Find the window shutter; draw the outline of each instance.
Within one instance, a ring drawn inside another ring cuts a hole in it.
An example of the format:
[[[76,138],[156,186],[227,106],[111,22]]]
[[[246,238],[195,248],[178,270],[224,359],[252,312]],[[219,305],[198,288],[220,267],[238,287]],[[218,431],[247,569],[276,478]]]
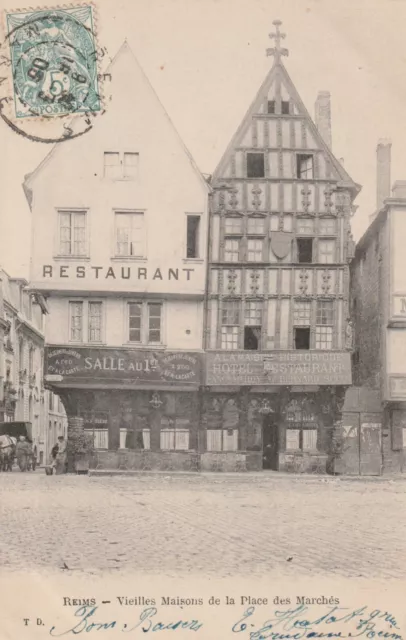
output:
[[[396,451],[403,449],[403,428],[406,427],[406,417],[403,411],[393,410],[392,413],[392,450]]]

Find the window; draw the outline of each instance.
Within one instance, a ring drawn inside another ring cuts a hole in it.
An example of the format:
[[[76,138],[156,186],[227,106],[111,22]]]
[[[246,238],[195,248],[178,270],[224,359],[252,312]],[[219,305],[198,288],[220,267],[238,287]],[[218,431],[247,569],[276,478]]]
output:
[[[117,152],[104,152],[104,176],[109,178],[116,179],[121,177],[121,173],[120,154]]]
[[[317,451],[317,418],[315,410],[310,403],[294,399],[290,403],[287,408],[286,415],[287,424],[286,435],[286,450]]]
[[[247,301],[245,307],[245,313],[244,317],[245,325],[254,326],[262,326],[262,301]]]
[[[24,341],[25,340],[21,339],[19,341],[19,364],[20,372],[22,373],[24,370]]]
[[[123,175],[123,177],[129,179],[136,179],[138,176],[139,153],[124,152]]]
[[[310,325],[311,315],[311,301],[297,301],[297,299],[294,303],[294,315],[293,322],[295,326],[306,326]]]
[[[316,325],[326,325],[333,326],[333,300],[317,300],[316,321]]]
[[[143,450],[150,450],[150,429],[146,428],[137,430],[124,428],[120,428],[120,449]]]
[[[189,429],[184,427],[184,425],[189,424],[189,420],[179,418],[173,419],[165,417],[161,419],[160,444],[160,450],[189,450]]]
[[[59,218],[60,255],[67,256],[82,256],[86,255],[86,212],[82,211],[59,211]]]
[[[297,221],[297,233],[300,234],[306,234],[306,235],[315,233],[314,232],[314,220],[310,218],[298,218]]]
[[[268,114],[275,114],[275,107],[276,105],[275,100],[268,100],[267,104],[267,108]]]
[[[116,241],[116,257],[142,257],[145,253],[145,243],[144,214],[141,212],[115,212]]]
[[[34,348],[32,347],[30,347],[29,352],[29,358],[28,371],[28,375],[31,376],[34,374]]]
[[[70,332],[70,341],[75,342],[82,342],[86,340],[91,343],[97,343],[102,342],[102,323],[103,303],[99,301],[90,301],[86,302],[80,301],[69,301],[69,308]],[[87,333],[83,330],[87,326]]]
[[[129,342],[141,342],[141,334],[142,312],[142,303],[128,303],[129,317]]]
[[[233,350],[238,349],[238,339],[240,320],[240,301],[223,301],[222,317],[221,338],[221,349]]]
[[[264,153],[247,153],[247,178],[262,178],[265,176]]]
[[[238,451],[238,429],[208,429],[206,432],[206,451]]]
[[[251,262],[257,262],[262,261],[263,257],[263,239],[253,239],[249,238],[247,242],[247,260]]]
[[[288,101],[282,101],[281,104],[281,113],[285,115],[290,113],[290,102]]]
[[[49,391],[48,394],[49,392],[49,410],[52,411],[53,411],[53,396],[52,392]]]
[[[83,339],[83,302],[70,302],[69,305],[70,327],[70,341],[81,342]]]
[[[85,433],[93,435],[94,445],[95,449],[108,449],[109,445],[109,437],[108,430],[109,416],[108,412],[97,411],[93,412],[84,411],[81,415],[84,420],[84,427]]]
[[[138,177],[139,161],[139,154],[134,152],[125,152],[121,154],[118,152],[104,152],[104,175],[106,178],[122,180],[133,180]]]
[[[162,309],[162,305],[158,303],[148,303],[148,343],[161,343],[161,325]]]
[[[263,235],[264,233],[264,218],[258,217],[249,217],[247,223],[247,233],[250,235]]]
[[[162,342],[162,303],[144,303],[135,301],[128,303],[128,338],[129,342],[148,344],[150,343],[159,344]]]
[[[105,429],[94,429],[92,430],[94,439],[94,445],[95,449],[108,449],[108,429],[103,428]]]
[[[309,238],[297,238],[297,261],[300,263],[312,263],[313,257],[313,239]]]
[[[336,252],[336,244],[335,240],[319,240],[318,247],[319,263],[331,264],[335,262],[336,258],[335,254]]]
[[[315,333],[316,345],[315,344],[316,349],[332,349],[333,325],[333,301],[329,300],[317,300],[316,319],[316,329]]]
[[[88,338],[89,342],[101,342],[102,338],[102,302],[89,302],[88,309],[89,319],[88,320],[89,337]]]
[[[310,301],[294,301],[294,315],[293,319],[294,329],[294,339],[295,349],[306,350],[310,349],[310,332],[311,310],[311,305]]]
[[[199,258],[199,236],[200,216],[192,215],[187,215],[187,245],[186,258]]]
[[[259,301],[247,301],[245,306],[244,323],[244,350],[259,350],[261,347],[262,317],[262,303]]]
[[[239,262],[239,257],[240,241],[236,239],[226,239],[225,241],[224,256],[224,260],[228,262]]]
[[[302,179],[308,180],[309,179],[313,179],[314,175],[314,165],[313,156],[309,154],[297,154],[297,178]]]
[[[320,235],[336,235],[337,232],[336,221],[334,218],[321,218],[319,221],[319,231]]]
[[[295,328],[294,333],[295,349],[302,350],[310,350],[310,327],[302,328]]]
[[[225,235],[241,234],[242,232],[242,219],[238,217],[230,217],[232,216],[225,218]]]

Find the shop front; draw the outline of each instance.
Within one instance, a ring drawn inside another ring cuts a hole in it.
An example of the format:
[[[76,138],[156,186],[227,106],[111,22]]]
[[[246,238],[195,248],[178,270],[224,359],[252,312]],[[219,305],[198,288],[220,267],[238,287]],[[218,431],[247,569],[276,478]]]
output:
[[[169,470],[173,469],[194,470],[198,468],[200,399],[199,388],[201,381],[201,354],[194,352],[147,351],[106,348],[83,348],[47,347],[45,357],[46,381],[62,399],[68,416],[78,416],[82,418],[85,431],[92,435],[95,450],[90,466],[100,469],[144,470],[153,469]]]
[[[318,352],[276,351],[272,352],[207,352],[206,357],[205,389],[203,397],[201,440],[205,443],[208,468],[219,466],[219,460],[227,461],[228,468],[252,470],[267,469],[297,472],[326,472],[334,456],[334,438],[341,420],[346,388],[351,384],[351,371],[350,354],[344,351]]]

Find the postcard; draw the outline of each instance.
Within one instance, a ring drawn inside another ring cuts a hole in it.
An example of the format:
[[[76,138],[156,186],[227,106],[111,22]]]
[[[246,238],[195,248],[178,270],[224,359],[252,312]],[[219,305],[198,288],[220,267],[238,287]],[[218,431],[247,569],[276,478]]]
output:
[[[0,387],[0,639],[11,640],[82,637],[138,637],[261,640],[331,639],[401,640],[405,637],[406,557],[406,285],[404,251],[406,232],[406,59],[402,25],[406,23],[406,3],[395,0],[308,0],[76,0],[72,3],[7,1],[0,8]]]

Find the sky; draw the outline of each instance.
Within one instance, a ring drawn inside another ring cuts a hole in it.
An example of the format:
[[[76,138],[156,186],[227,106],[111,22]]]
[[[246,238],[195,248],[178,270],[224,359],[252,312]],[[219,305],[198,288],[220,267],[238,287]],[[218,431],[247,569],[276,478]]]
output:
[[[357,241],[363,234],[376,207],[376,145],[380,138],[392,139],[392,181],[406,179],[406,50],[403,27],[406,23],[406,0],[186,0],[96,0],[98,44],[108,50],[105,67],[126,38],[182,138],[203,173],[212,173],[273,62],[265,54],[265,49],[273,44],[267,35],[273,30],[272,20],[281,19],[286,37],[283,43],[289,50],[285,65],[310,114],[314,116],[314,103],[319,90],[330,90],[332,102],[333,151],[337,158],[343,158],[346,170],[363,189],[355,201],[358,208],[352,220],[353,235]],[[34,170],[49,151],[49,145],[28,140],[16,134],[0,120],[1,169],[0,174],[0,263],[12,276],[29,278],[30,211],[22,189],[24,176]],[[19,0],[7,0],[7,10],[28,6]]]

